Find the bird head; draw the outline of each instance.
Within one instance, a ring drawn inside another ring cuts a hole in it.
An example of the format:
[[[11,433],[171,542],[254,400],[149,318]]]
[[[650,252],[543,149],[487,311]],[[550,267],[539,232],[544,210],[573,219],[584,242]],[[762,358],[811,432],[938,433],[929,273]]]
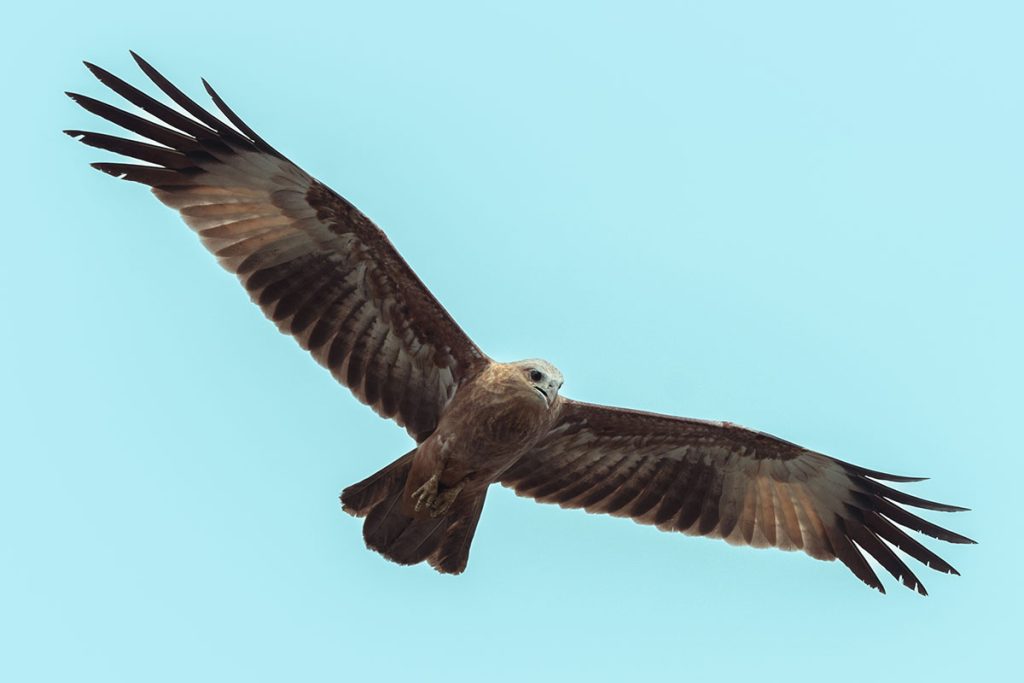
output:
[[[554,404],[564,380],[561,372],[550,363],[540,359],[528,359],[511,364],[520,372],[522,377],[539,399],[543,400],[546,406],[550,407]]]

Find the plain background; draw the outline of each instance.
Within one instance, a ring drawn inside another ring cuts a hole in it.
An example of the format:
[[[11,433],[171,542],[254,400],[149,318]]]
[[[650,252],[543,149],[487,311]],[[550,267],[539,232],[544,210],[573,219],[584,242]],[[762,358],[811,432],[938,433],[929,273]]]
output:
[[[2,336],[0,414],[0,678],[7,681],[461,680],[895,680],[981,680],[1016,667],[1021,609],[1019,513],[1022,322],[1022,18],[1018,3],[758,3],[184,3],[24,3],[4,11]],[[979,540],[977,547],[928,542],[963,572],[960,578],[919,570],[932,595],[922,599],[884,576],[890,595],[871,592],[842,567],[790,553],[744,549],[534,503],[497,488],[489,497],[466,574],[456,578],[390,564],[363,548],[359,522],[342,514],[336,494],[409,448],[403,431],[373,416],[268,322],[176,217],[139,187],[91,171],[86,162],[112,158],[60,135],[61,128],[111,129],[62,96],[69,89],[117,102],[79,63],[87,58],[141,86],[127,49],[136,49],[204,104],[201,75],[265,138],[373,217],[468,333],[496,359],[543,356],[562,368],[569,397],[746,424],[865,466],[934,479],[908,487],[914,494],[975,508],[971,513],[927,516]]]

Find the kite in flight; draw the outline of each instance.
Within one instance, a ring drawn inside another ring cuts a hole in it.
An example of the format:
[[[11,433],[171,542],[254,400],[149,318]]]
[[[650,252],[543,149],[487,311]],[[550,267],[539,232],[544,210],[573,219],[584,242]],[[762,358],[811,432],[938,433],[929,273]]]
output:
[[[291,335],[360,400],[405,428],[417,444],[410,452],[340,494],[344,511],[364,519],[363,532],[367,546],[400,565],[427,562],[439,572],[458,574],[466,568],[470,547],[490,484],[499,483],[540,502],[625,517],[669,531],[724,539],[731,544],[801,550],[817,560],[841,560],[861,581],[885,593],[864,552],[906,586],[926,595],[925,588],[894,548],[942,573],[958,572],[907,532],[913,531],[952,543],[974,542],[911,513],[904,506],[947,512],[965,509],[915,497],[882,483],[919,481],[859,467],[731,423],[682,418],[580,402],[561,396],[562,374],[542,359],[500,364],[486,356],[461,329],[401,257],[383,232],[353,205],[299,168],[246,125],[204,80],[206,90],[228,123],[202,108],[134,53],[138,66],[180,110],[167,106],[97,66],[85,64],[102,83],[150,116],[144,118],[81,94],[67,94],[85,109],[151,142],[76,130],[65,131],[83,143],[145,163],[93,163],[101,172],[149,186],[160,201],[177,211],[224,268],[237,275],[251,297],[282,332]]]

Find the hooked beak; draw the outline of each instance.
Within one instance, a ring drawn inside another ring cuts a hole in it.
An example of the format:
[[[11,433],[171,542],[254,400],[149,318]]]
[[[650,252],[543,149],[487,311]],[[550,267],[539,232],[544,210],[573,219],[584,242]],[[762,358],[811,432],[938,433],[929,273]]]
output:
[[[544,401],[546,405],[550,406],[550,399],[548,393],[538,386],[534,385],[533,387],[535,391],[536,391],[542,396]]]

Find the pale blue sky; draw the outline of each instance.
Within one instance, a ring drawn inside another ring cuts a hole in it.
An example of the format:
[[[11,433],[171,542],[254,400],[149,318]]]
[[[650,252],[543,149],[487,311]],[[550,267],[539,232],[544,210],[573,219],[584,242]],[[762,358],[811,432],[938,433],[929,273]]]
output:
[[[1015,665],[1021,614],[1019,512],[1021,395],[1024,112],[1022,16],[1019,3],[686,3],[282,3],[182,3],[25,4],[4,14],[4,257],[0,277],[7,327],[0,340],[0,474],[0,679],[7,681],[550,680],[749,680],[975,680]],[[140,187],[93,172],[86,163],[111,157],[65,138],[62,128],[108,128],[62,96],[67,89],[115,100],[79,63],[87,58],[140,85],[130,47],[199,99],[203,75],[262,136],[373,217],[466,331],[498,360],[543,356],[562,368],[570,397],[745,424],[871,468],[933,478],[911,492],[975,510],[929,517],[981,542],[970,547],[928,542],[964,573],[960,578],[919,571],[932,596],[922,599],[885,576],[888,597],[867,589],[841,566],[787,553],[744,549],[531,502],[500,488],[489,496],[466,574],[455,578],[393,565],[363,547],[359,522],[341,513],[336,494],[409,448],[404,431],[372,415],[266,320],[177,218]]]

